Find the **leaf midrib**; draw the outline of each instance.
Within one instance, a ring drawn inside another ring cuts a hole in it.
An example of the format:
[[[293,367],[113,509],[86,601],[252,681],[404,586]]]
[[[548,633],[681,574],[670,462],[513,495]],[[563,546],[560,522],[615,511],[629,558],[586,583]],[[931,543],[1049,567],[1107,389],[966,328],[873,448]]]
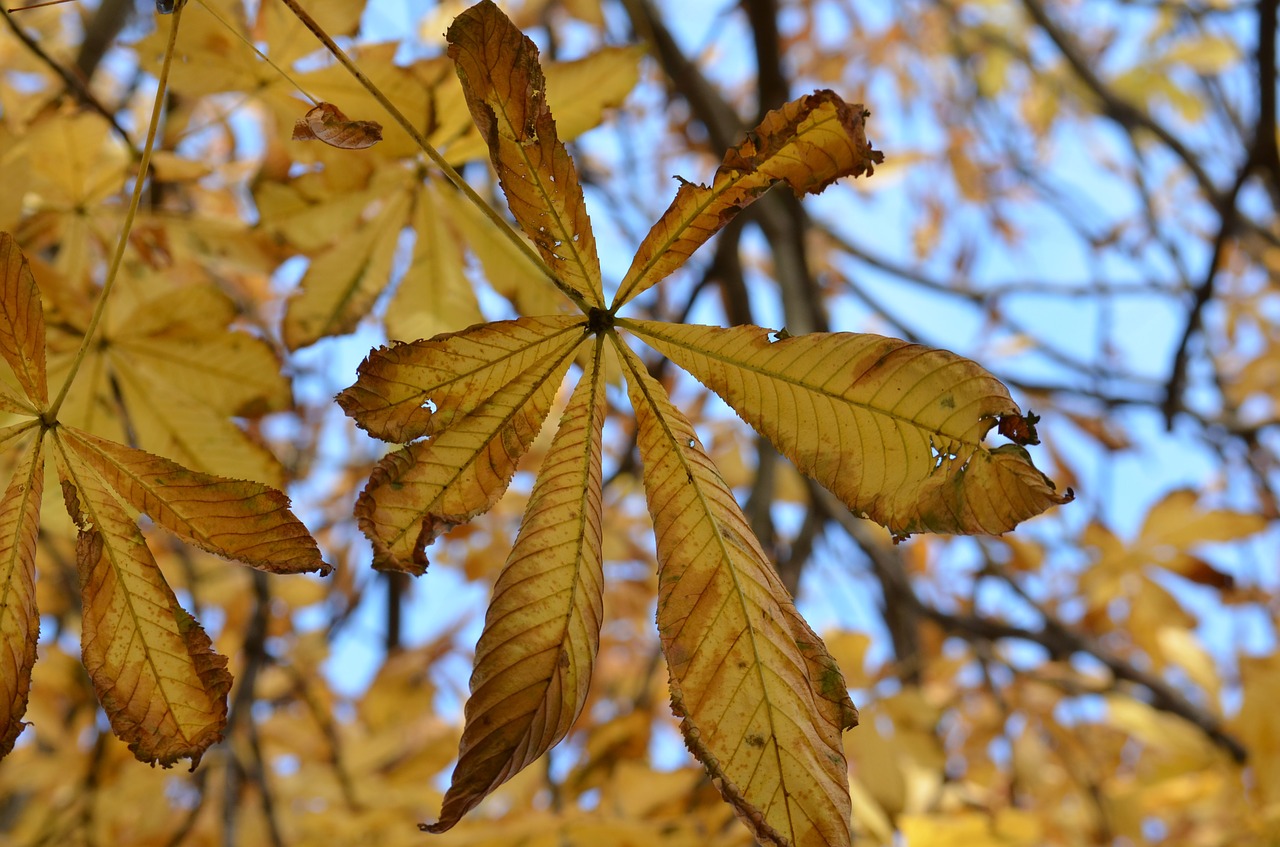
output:
[[[755,628],[751,626],[747,598],[740,581],[738,571],[724,536],[715,520],[710,506],[694,471],[680,447],[680,443],[637,370],[636,354],[618,338],[616,333],[610,332],[610,338],[621,355],[660,426],[689,481],[689,486],[695,493],[703,513],[720,549],[741,607],[754,660],[753,665],[765,703],[775,762],[780,782],[779,786],[786,798],[783,803],[791,833],[797,831],[791,816],[790,792],[786,788],[779,741],[774,719],[774,705],[764,673],[764,663],[758,643]],[[722,777],[728,781],[728,775],[721,769]]]
[[[430,514],[451,486],[458,478],[510,423],[512,419],[529,401],[544,384],[551,373],[576,352],[580,345],[580,341],[568,347],[557,359],[553,353],[539,361],[514,379],[518,379],[532,370],[534,366],[544,363],[549,359],[555,360],[545,371],[542,377],[532,384],[527,392],[514,403],[502,418],[500,424],[494,428],[491,435],[469,454],[465,462],[459,463],[429,503],[423,507],[413,511],[415,518],[405,528],[398,531],[388,541],[388,548],[392,549],[397,545],[411,532],[419,529],[423,517]],[[467,414],[451,422],[451,426],[472,415],[491,402],[498,392],[494,393],[490,398]]]
[[[692,212],[679,219],[680,225],[652,251],[652,257],[645,262],[635,274],[627,273],[614,299],[613,308],[617,308],[631,300],[638,292],[650,286],[641,287],[641,283],[698,218],[719,198],[749,178],[763,177],[776,183],[783,177],[771,177],[761,174],[761,169],[765,164],[774,160],[805,136],[796,133],[789,141],[751,171],[737,171],[738,176],[727,181],[717,190],[715,176],[719,175],[721,164],[713,176],[711,186],[697,186],[708,191],[705,202],[695,205]],[[838,120],[838,113],[828,118],[815,120],[806,131],[805,135],[818,129],[833,120]],[[822,107],[820,103],[805,116],[806,121]],[[661,280],[654,280],[651,285]],[[665,217],[665,212],[659,221]]]
[[[882,416],[915,429],[936,435],[951,442],[956,442],[986,453],[991,451],[982,441],[947,433],[899,413],[858,401],[780,373],[744,363],[696,344],[678,340],[654,330],[644,328],[661,325],[682,326],[663,322],[637,321],[619,317],[615,319],[615,324],[634,333],[641,338],[653,338],[671,346],[692,352],[736,369],[799,388],[834,402],[863,410],[869,414]],[[708,327],[723,332],[732,332],[733,328]]]
[[[493,100],[499,105],[494,115],[500,113],[508,133],[508,138],[513,142],[526,169],[533,177],[531,181],[543,200],[543,211],[549,215],[561,236],[561,244],[570,246],[570,251],[582,277],[588,284],[588,290],[578,294],[589,299],[592,306],[603,307],[602,282],[598,270],[594,273],[589,270],[577,242],[572,240],[572,233],[561,216],[559,207],[553,202],[551,193],[546,189],[542,174],[526,153],[507,108],[508,102],[517,99],[497,96],[497,90],[490,77],[485,82],[493,97],[485,97],[486,102]],[[557,144],[563,149],[563,143],[557,136],[553,137],[551,166],[554,170],[554,155]],[[565,154],[574,173],[574,183],[580,185],[576,177],[576,169],[566,150]],[[531,109],[536,99],[532,97],[523,101]],[[540,145],[542,140],[534,138]]]
[[[67,473],[72,477],[80,495],[80,507],[92,517],[94,528],[103,538],[103,548],[115,576],[118,591],[122,596],[134,629],[130,639],[137,638],[142,646],[142,651],[168,715],[172,718],[175,731],[186,745],[193,746],[194,742],[188,735],[164,683],[168,678],[161,674],[152,655],[153,649],[145,637],[140,637],[144,622],[149,620],[135,608],[133,592],[129,590],[123,577],[126,569],[118,560],[118,552],[113,544],[108,542],[106,522],[102,521],[75,467],[75,462],[55,430],[55,440],[65,462]],[[202,687],[202,693],[208,694]]]

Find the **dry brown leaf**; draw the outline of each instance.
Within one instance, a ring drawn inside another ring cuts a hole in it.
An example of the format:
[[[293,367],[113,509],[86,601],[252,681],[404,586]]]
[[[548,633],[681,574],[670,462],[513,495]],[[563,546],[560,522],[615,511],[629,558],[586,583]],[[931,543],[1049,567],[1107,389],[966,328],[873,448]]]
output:
[[[338,404],[365,430],[381,440],[403,443],[440,431],[453,421],[472,412],[520,374],[581,338],[583,318],[564,316],[493,322],[415,342],[395,344],[372,351],[359,367],[357,382],[336,396]]]
[[[45,353],[45,326],[39,291],[27,260],[9,233],[0,233],[0,353],[11,368],[25,395],[32,411],[41,412],[48,403]]]
[[[227,721],[227,694],[232,682],[224,657],[218,656],[201,627],[179,606],[135,524],[90,467],[59,442],[58,463],[66,507],[80,530],[76,547],[83,610],[82,647],[84,664],[115,734],[127,743],[138,760],[167,767],[182,758],[191,758],[193,769],[209,746],[220,740]]]
[[[291,139],[296,141],[317,140],[335,148],[352,150],[368,148],[382,140],[382,126],[374,121],[350,120],[335,104],[322,102],[310,109],[303,118],[295,122]]]
[[[35,661],[39,622],[35,592],[35,559],[44,476],[43,440],[38,437],[31,449],[15,467],[13,477],[0,504],[0,757],[7,755],[25,725],[21,719],[26,711],[32,668]]]
[[[538,434],[563,377],[584,337],[577,330],[561,334],[558,341],[522,370],[508,374],[500,368],[486,371],[487,382],[476,384],[473,390],[486,399],[467,414],[458,416],[428,440],[418,441],[381,459],[356,505],[357,523],[374,545],[374,566],[380,569],[424,573],[426,566],[425,548],[440,534],[488,510],[506,490],[522,456]],[[430,366],[431,347],[422,348],[423,364]],[[497,349],[498,358],[505,357],[505,351]]]
[[[70,426],[59,429],[60,441],[88,467],[92,468],[122,499],[183,540],[222,557],[237,560],[271,573],[298,573],[316,571],[325,576],[333,569],[321,560],[318,547],[301,522],[289,511],[289,499],[281,492],[257,482],[226,479],[189,470],[169,460],[94,436]]]

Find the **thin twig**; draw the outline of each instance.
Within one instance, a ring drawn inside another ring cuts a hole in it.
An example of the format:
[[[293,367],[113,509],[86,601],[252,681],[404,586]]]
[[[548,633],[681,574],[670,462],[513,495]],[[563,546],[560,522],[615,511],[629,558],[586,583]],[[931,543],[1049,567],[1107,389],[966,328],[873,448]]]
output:
[[[550,282],[585,313],[589,308],[582,296],[560,278],[532,245],[523,238],[502,215],[498,214],[462,177],[427,139],[423,134],[358,67],[347,54],[295,0],[281,0],[299,20],[370,95],[374,97],[454,186],[494,224],[534,265]]]
[[[43,47],[23,31],[13,19],[10,13],[4,13],[3,17],[9,28],[22,44],[57,75],[79,102],[103,117],[136,157],[137,153],[128,134],[116,119],[114,114],[104,106],[88,88],[83,79],[64,67],[44,51]]]

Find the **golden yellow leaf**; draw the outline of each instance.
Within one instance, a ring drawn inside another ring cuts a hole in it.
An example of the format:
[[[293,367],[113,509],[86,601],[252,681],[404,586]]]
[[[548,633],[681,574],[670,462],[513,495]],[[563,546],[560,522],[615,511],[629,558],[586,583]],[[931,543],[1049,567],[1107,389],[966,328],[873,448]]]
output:
[[[39,290],[25,256],[9,233],[0,232],[0,354],[10,366],[33,411],[42,411],[48,402],[45,351],[45,328]]]
[[[709,187],[683,181],[670,207],[654,225],[642,243],[615,296],[614,307],[625,304],[681,266],[701,246],[746,207],[777,182],[785,181],[797,195],[820,192],[839,177],[870,174],[883,155],[870,147],[865,135],[865,112],[860,104],[849,105],[832,92],[824,90],[796,99],[769,113],[744,142],[727,152]]]
[[[246,332],[227,331],[241,313],[234,302],[213,283],[146,291],[139,296],[135,306],[110,323],[108,333],[121,360],[127,360],[130,367],[172,390],[177,390],[226,415],[252,416],[287,408],[291,401],[290,383],[281,373],[281,361],[269,343]],[[119,285],[113,293],[122,307],[130,286]]]
[[[382,140],[382,126],[375,121],[351,120],[333,103],[321,102],[308,111],[304,117],[295,123],[291,140],[318,140],[335,148],[351,150],[366,149]]]
[[[24,200],[31,212],[17,234],[31,254],[46,247],[57,247],[53,267],[76,290],[85,285],[93,262],[116,238],[118,208],[111,201],[122,187],[132,162],[128,148],[113,135],[107,120],[88,110],[38,123],[23,140],[27,153],[26,165],[30,179]]]
[[[473,288],[464,271],[465,259],[457,238],[450,230],[439,198],[440,190],[432,179],[427,179],[415,199],[411,222],[416,238],[411,262],[386,310],[385,325],[389,339],[407,341],[431,337],[440,333],[478,323],[483,319]]]
[[[381,459],[356,503],[357,522],[374,546],[374,567],[423,574],[426,566],[425,548],[442,533],[488,510],[507,489],[520,458],[536,438],[562,379],[584,337],[581,332],[565,332],[561,343],[552,347],[520,373],[502,375],[507,380],[474,386],[486,399],[468,414],[457,417],[427,440],[418,441]],[[428,347],[423,359],[429,367],[433,351]]]
[[[355,232],[338,241],[334,246],[313,259],[299,286],[298,292],[288,300],[282,332],[285,343],[291,351],[307,346],[326,336],[349,333],[369,310],[387,283],[399,238],[409,207],[411,197],[409,191],[397,191],[385,199],[383,206],[375,215]]]
[[[1241,655],[1239,659],[1243,701],[1239,711],[1231,724],[1251,753],[1248,765],[1251,772],[1252,792],[1260,805],[1274,809],[1280,806],[1280,730],[1275,717],[1275,705],[1280,695],[1280,654],[1274,652],[1264,656]]]
[[[183,540],[219,556],[234,559],[271,573],[331,572],[332,568],[321,560],[318,547],[301,522],[290,512],[287,495],[257,482],[227,479],[192,471],[166,459],[65,426],[59,430],[61,443],[88,467],[92,468],[122,499]]]
[[[658,627],[671,678],[672,703],[688,746],[707,769],[722,794],[761,842],[799,847],[850,844],[850,801],[841,732],[857,720],[842,678],[816,634],[795,625],[800,617],[733,497],[700,445],[691,425],[631,351],[619,343],[637,419],[646,493],[654,524],[659,563]]]
[[[225,658],[216,654],[201,627],[181,608],[160,572],[137,527],[91,468],[58,439],[58,466],[67,508],[79,529],[77,557],[83,611],[82,642],[83,662],[113,729],[140,761],[170,766],[181,758],[190,758],[195,766],[207,748],[221,739],[227,716],[226,696],[231,684]]]
[[[266,341],[228,326],[239,315],[234,303],[213,285],[172,285],[159,274],[140,274],[137,279],[120,279],[111,295],[120,308],[110,310],[60,413],[59,420],[121,443],[129,443],[193,469],[262,482],[278,488],[284,484],[284,470],[272,454],[235,425],[228,416],[253,416],[287,407],[291,400],[289,382],[282,376],[279,358]],[[56,385],[66,374],[84,328],[65,334],[51,325],[50,378]]]
[[[531,494],[516,543],[496,583],[477,650],[458,763],[438,821],[425,829],[433,833],[446,831],[493,790],[549,750],[567,734],[584,705],[598,647],[603,606],[601,466],[601,435],[606,411],[601,340],[596,337],[591,364],[569,402]]]
[[[1144,549],[1145,555],[1163,563],[1173,558],[1173,554],[1203,544],[1235,541],[1265,530],[1269,523],[1260,514],[1221,509],[1206,508],[1200,504],[1196,492],[1186,489],[1175,489],[1153,505],[1145,518],[1136,546]]]
[[[618,325],[633,331],[709,387],[801,469],[835,493],[850,509],[888,527],[898,538],[916,532],[999,534],[1054,505],[1070,500],[1033,466],[1026,451],[1016,443],[992,449],[981,441],[1000,416],[1021,415],[1004,386],[976,363],[951,353],[869,334],[823,333],[771,341],[769,330],[749,325],[727,329],[619,319]]]
[[[524,251],[518,249],[490,218],[453,188],[442,186],[437,195],[442,204],[442,211],[478,261],[490,286],[514,305],[519,313],[525,315],[546,315],[565,310],[570,304]]]
[[[1208,34],[1197,34],[1179,40],[1172,44],[1160,58],[1165,62],[1185,65],[1199,74],[1210,75],[1222,73],[1228,66],[1241,60],[1242,53],[1239,41],[1224,36]]]
[[[563,316],[493,322],[415,342],[395,344],[375,350],[359,365],[357,382],[339,394],[336,401],[357,424],[378,439],[401,443],[438,432],[459,418],[470,414],[515,378],[553,356],[562,355],[567,345],[575,345],[582,338],[583,317]]]
[[[575,165],[557,134],[555,122],[545,100],[546,85],[535,45],[489,0],[483,1],[457,17],[448,32],[449,56],[454,62],[476,124],[490,148],[490,155],[513,215],[560,280],[590,306],[603,308],[603,289],[595,243]]]
[[[0,662],[0,757],[7,755],[25,725],[21,719],[25,713],[39,628],[35,591],[35,559],[44,476],[43,440],[39,438],[18,463],[0,506]]]

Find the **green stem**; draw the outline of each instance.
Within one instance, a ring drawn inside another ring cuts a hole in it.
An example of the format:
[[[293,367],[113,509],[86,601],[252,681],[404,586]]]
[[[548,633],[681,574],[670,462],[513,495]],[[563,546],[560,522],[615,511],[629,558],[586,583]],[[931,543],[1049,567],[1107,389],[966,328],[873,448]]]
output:
[[[402,112],[365,76],[343,50],[295,0],[281,0],[347,70],[384,108],[455,187],[493,222],[505,236],[523,252],[555,287],[563,293],[585,313],[590,307],[579,294],[561,280],[532,246],[467,183]]]
[[[121,232],[97,303],[79,348],[56,398],[43,417],[48,422],[54,421],[85,358],[102,319],[111,289],[119,273],[150,166],[150,160],[165,96],[182,10],[185,4],[178,3],[172,15],[168,42],[161,70],[157,82],[157,89],[146,140],[140,158],[132,196],[126,212]]]

